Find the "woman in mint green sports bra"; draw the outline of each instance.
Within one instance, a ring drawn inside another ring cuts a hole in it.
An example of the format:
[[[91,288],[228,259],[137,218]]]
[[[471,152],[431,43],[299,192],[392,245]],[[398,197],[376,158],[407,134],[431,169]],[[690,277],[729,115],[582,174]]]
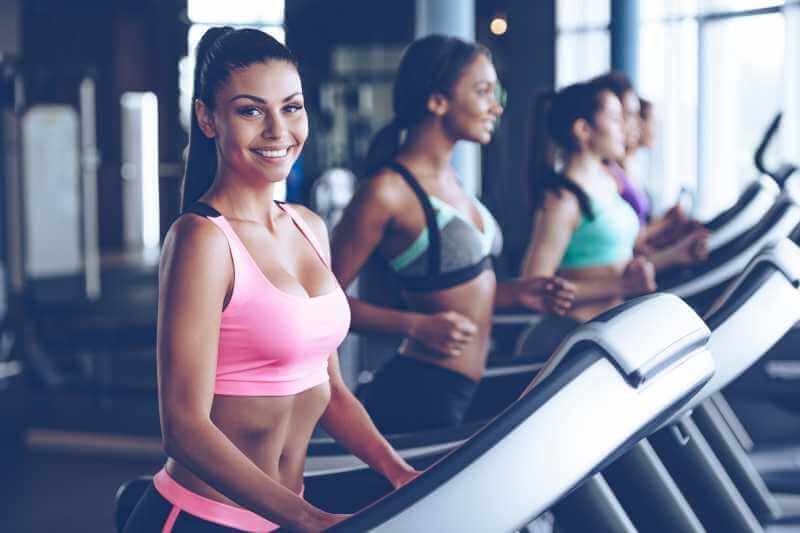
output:
[[[530,177],[530,188],[535,214],[532,236],[522,268],[523,276],[551,276],[557,274],[571,281],[575,288],[575,302],[563,317],[548,317],[524,336],[528,338],[519,351],[526,354],[554,348],[568,330],[623,302],[625,298],[656,290],[655,271],[676,264],[687,264],[696,261],[693,241],[686,241],[679,246],[663,249],[647,256],[634,256],[634,249],[641,230],[638,215],[620,195],[616,183],[603,167],[603,160],[618,160],[626,152],[622,103],[612,92],[595,82],[573,84],[561,90],[547,100],[540,99],[535,147],[538,151]],[[555,155],[560,155],[560,170],[555,169]]]
[[[377,374],[360,396],[376,424],[383,432],[402,432],[456,425],[462,421],[486,365],[492,316],[495,307],[520,306],[563,314],[571,303],[570,285],[553,276],[497,282],[492,266],[492,257],[500,252],[502,237],[496,221],[479,201],[464,191],[450,162],[455,143],[460,140],[488,144],[502,108],[495,97],[497,76],[486,48],[451,37],[430,36],[414,42],[405,52],[394,85],[394,120],[374,138],[368,157],[370,178],[360,187],[333,234],[332,268],[342,286],[349,286],[374,252],[385,263],[401,286],[406,309],[394,309],[351,298],[352,329],[363,332],[396,334],[405,337],[397,354]]]

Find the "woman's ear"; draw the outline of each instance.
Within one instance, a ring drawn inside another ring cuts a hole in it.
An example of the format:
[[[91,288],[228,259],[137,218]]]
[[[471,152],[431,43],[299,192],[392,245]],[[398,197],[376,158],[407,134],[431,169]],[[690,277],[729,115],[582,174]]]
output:
[[[587,120],[583,118],[579,118],[572,124],[571,132],[579,146],[583,146],[588,142],[592,132],[591,126]]]
[[[437,116],[442,116],[446,114],[449,107],[449,103],[447,97],[441,93],[432,93],[428,98],[427,103],[427,107],[428,111]]]
[[[212,113],[206,104],[197,97],[194,101],[194,110],[200,129],[207,138],[214,138],[216,134]]]

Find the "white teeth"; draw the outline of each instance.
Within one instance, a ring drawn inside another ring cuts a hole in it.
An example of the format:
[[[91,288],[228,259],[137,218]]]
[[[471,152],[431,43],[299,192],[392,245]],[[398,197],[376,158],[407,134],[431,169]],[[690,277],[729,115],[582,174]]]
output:
[[[263,157],[272,158],[276,158],[285,157],[288,153],[288,147],[283,149],[273,150],[254,150],[257,154]]]

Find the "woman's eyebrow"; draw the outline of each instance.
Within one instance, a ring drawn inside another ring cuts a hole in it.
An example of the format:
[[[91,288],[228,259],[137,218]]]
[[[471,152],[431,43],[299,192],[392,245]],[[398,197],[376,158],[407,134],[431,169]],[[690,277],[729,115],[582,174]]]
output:
[[[229,102],[239,99],[248,99],[253,100],[262,104],[264,104],[267,102],[264,99],[253,95],[245,94],[237,94],[229,99]],[[294,98],[297,96],[302,96],[302,92],[298,91],[290,95],[283,99],[283,103]]]

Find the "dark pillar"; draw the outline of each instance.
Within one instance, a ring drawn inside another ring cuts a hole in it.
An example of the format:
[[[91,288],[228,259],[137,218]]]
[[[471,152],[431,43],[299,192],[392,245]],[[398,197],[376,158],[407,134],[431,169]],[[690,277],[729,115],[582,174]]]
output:
[[[532,112],[537,94],[545,90],[552,90],[555,85],[555,0],[542,0],[534,2],[527,0],[510,0],[508,12],[508,25],[507,74],[504,81],[507,85],[508,101],[502,120],[501,128],[507,128],[506,133],[508,160],[501,168],[487,170],[487,188],[493,189],[491,195],[497,203],[492,209],[503,229],[505,240],[503,256],[503,267],[507,274],[516,275],[529,238],[532,219],[528,206],[526,179],[531,137],[530,125]]]
[[[611,23],[610,27],[611,39],[611,63],[612,69],[620,71],[627,75],[635,87],[638,86],[639,24],[639,0],[611,0]]]

